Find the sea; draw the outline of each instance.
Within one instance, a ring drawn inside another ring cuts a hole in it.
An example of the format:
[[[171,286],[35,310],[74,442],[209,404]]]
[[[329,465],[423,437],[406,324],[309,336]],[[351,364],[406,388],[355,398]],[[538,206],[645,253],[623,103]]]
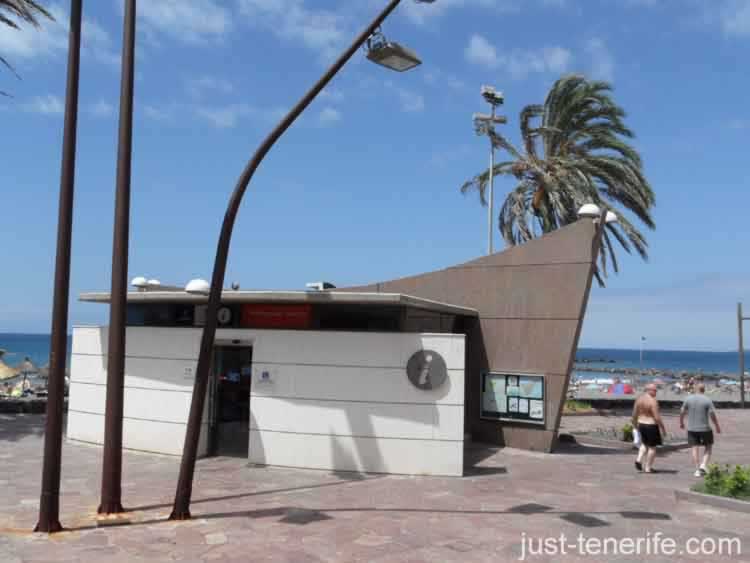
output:
[[[50,334],[45,334],[0,333],[0,349],[5,351],[2,360],[9,366],[14,367],[21,363],[28,357],[36,367],[41,367],[45,366],[49,363],[50,345]],[[68,345],[67,364],[70,365],[70,360],[72,339],[69,335],[68,340]]]
[[[607,375],[610,369],[630,368],[647,370],[652,369],[662,370],[713,373],[723,373],[729,375],[738,375],[738,352],[673,351],[644,349],[641,362],[640,350],[603,348],[580,348],[576,355],[577,365],[593,369],[602,368],[601,375]],[[10,366],[17,366],[28,356],[35,365],[42,367],[49,362],[50,335],[36,334],[0,333],[0,349],[7,351],[3,359]],[[573,374],[579,376],[598,377],[601,373],[587,371]],[[71,339],[68,338],[68,365],[70,361],[70,351]],[[746,365],[750,368],[750,364],[746,359]]]

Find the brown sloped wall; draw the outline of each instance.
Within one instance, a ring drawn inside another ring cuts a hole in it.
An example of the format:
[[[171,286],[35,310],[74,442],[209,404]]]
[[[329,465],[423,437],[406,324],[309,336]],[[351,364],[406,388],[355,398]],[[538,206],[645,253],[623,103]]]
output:
[[[479,321],[468,321],[467,332],[466,401],[466,429],[477,440],[526,449],[550,451],[554,445],[590,288],[599,242],[596,225],[590,220],[581,220],[558,231],[516,247],[442,270],[370,285],[350,288],[344,290],[406,294],[473,308],[479,311]],[[480,372],[488,369],[494,371],[545,374],[546,426],[483,420],[479,419],[480,397]]]

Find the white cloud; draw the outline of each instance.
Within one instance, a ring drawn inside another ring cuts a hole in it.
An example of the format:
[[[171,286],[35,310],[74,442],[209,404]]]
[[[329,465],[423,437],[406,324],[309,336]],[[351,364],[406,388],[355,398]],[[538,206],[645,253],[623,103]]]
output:
[[[592,78],[612,82],[614,79],[614,69],[615,65],[614,58],[603,40],[599,38],[593,38],[586,42],[585,50],[591,61],[591,69],[589,74]]]
[[[223,106],[199,107],[195,108],[195,114],[199,117],[207,121],[216,128],[232,128],[236,126],[241,118],[256,114],[256,109],[246,104],[239,103]]]
[[[454,8],[467,8],[469,7],[489,9],[500,12],[516,12],[520,10],[521,4],[520,0],[439,0],[430,4],[411,2],[402,3],[402,9],[409,20],[416,25],[423,25],[444,15],[445,13]]]
[[[336,89],[330,88],[325,88],[319,95],[320,99],[327,100],[333,103],[337,103],[343,101],[345,96],[341,91]]]
[[[189,95],[195,98],[201,98],[208,92],[213,92],[225,94],[233,93],[234,89],[233,85],[227,80],[220,78],[204,75],[205,76],[193,77],[186,80],[186,87]]]
[[[500,64],[500,62],[496,48],[485,38],[479,34],[475,34],[470,37],[469,43],[465,50],[465,57],[468,62],[489,68],[497,68]]]
[[[177,108],[175,104],[164,106],[157,106],[149,104],[146,104],[143,108],[144,115],[148,118],[155,121],[167,121],[172,120],[176,112]]]
[[[48,9],[56,21],[52,21],[42,18],[39,29],[26,25],[19,30],[4,25],[0,26],[0,53],[11,61],[18,59],[32,59],[53,56],[67,52],[68,44],[69,12],[59,4],[51,4]],[[107,64],[115,64],[119,62],[119,56],[114,52],[111,38],[108,32],[95,21],[84,17],[82,25],[82,55]]]
[[[64,103],[58,96],[52,95],[34,97],[31,101],[23,105],[22,109],[27,112],[48,115],[62,115],[64,111]]]
[[[425,71],[423,75],[425,82],[430,85],[437,85],[438,87],[442,87],[446,86],[454,90],[459,91],[463,90],[467,87],[465,83],[454,75],[445,72],[435,67],[431,67],[430,69]]]
[[[350,35],[346,30],[346,21],[345,17],[332,11],[308,8],[303,0],[237,0],[242,14],[246,17],[249,24],[269,30],[279,37],[287,41],[298,41],[308,48],[319,53],[325,58],[330,58],[337,53],[342,41]]]
[[[406,112],[420,112],[424,110],[425,106],[424,97],[420,94],[406,90],[400,89],[398,93],[401,104],[402,110]]]
[[[89,112],[92,116],[100,118],[106,118],[111,117],[114,113],[114,107],[110,104],[104,100],[100,100],[89,107]]]
[[[744,0],[726,0],[720,11],[721,24],[725,33],[729,35],[740,35],[738,36],[750,35],[750,1]]]
[[[330,107],[326,107],[318,114],[318,120],[321,125],[329,125],[339,121],[343,118],[341,112],[334,108]]]
[[[495,46],[490,43],[486,38],[478,34],[473,34],[465,50],[465,57],[468,62],[493,70],[498,69],[504,69],[515,79],[523,78],[532,73],[561,73],[567,71],[572,59],[572,55],[570,51],[562,47],[556,46],[532,50],[514,49],[508,52],[499,53]]]
[[[396,94],[399,99],[402,111],[409,113],[415,113],[423,111],[425,108],[425,103],[424,96],[416,92],[396,86],[392,81],[386,81],[385,86]]]
[[[138,3],[138,16],[148,27],[148,32],[160,32],[170,36],[175,39],[187,42],[200,42],[209,39],[220,39],[230,31],[232,18],[229,10],[216,0],[150,0]],[[122,0],[118,2],[122,7]]]

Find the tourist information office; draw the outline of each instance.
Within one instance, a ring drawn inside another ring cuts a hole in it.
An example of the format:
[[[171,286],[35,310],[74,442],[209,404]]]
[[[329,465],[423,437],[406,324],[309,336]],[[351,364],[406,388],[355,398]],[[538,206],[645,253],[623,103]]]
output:
[[[464,446],[467,439],[544,451],[554,448],[563,403],[591,283],[598,241],[596,224],[583,220],[526,244],[442,270],[360,287],[289,291],[224,290],[219,313],[208,398],[202,424],[199,455],[236,455],[246,457],[251,463],[306,468],[409,474],[462,475]],[[126,449],[173,455],[182,453],[206,302],[204,294],[147,285],[128,294],[128,306],[123,444]],[[103,444],[106,389],[107,327],[74,326],[67,439]],[[108,303],[108,293],[83,293],[85,302]]]

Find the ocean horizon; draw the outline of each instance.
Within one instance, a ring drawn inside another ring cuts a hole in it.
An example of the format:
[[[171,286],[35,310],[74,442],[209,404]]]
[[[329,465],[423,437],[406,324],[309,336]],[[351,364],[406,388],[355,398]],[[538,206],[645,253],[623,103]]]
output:
[[[710,351],[665,349],[665,350],[644,348],[641,361],[641,351],[637,349],[580,347],[576,353],[577,365],[584,365],[590,368],[600,368],[607,371],[613,368],[620,369],[654,369],[661,370],[735,374],[739,372],[739,360],[737,351]],[[50,334],[38,333],[0,333],[0,349],[7,351],[4,357],[5,363],[12,366],[19,365],[27,356],[36,366],[44,366],[49,362]],[[70,360],[72,337],[68,335],[68,365]]]

